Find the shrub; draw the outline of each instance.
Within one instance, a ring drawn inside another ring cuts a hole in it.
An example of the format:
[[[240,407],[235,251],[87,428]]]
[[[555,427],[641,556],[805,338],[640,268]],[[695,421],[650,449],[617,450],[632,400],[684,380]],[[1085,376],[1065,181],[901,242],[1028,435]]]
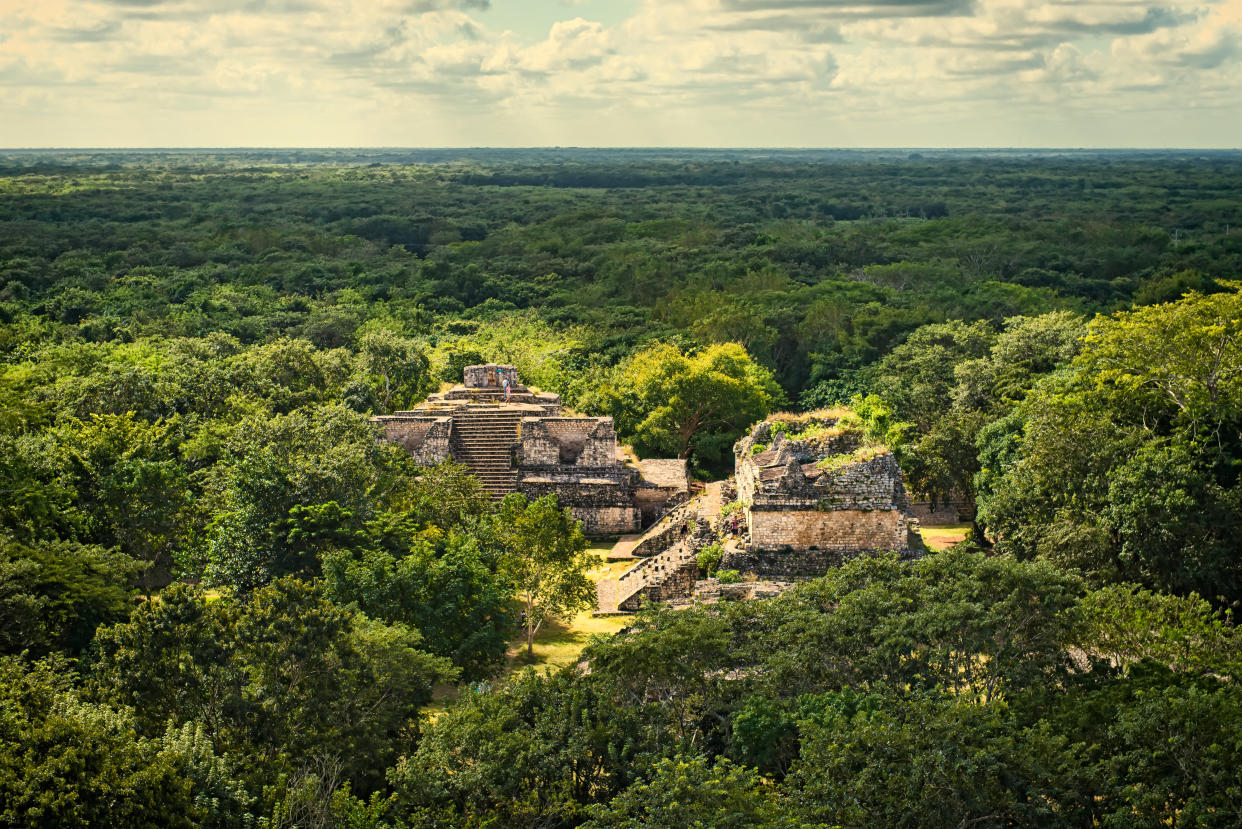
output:
[[[714,543],[703,548],[698,552],[697,561],[700,571],[709,579],[719,566],[723,556],[723,547],[718,543]]]

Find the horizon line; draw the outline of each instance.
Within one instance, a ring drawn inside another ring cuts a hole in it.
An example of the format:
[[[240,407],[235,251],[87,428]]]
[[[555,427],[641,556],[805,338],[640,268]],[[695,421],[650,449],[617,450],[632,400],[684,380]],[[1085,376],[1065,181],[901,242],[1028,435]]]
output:
[[[1167,147],[1090,145],[1038,146],[1005,145],[945,146],[888,145],[882,146],[739,145],[735,146],[679,145],[438,145],[431,146],[399,145],[238,145],[105,146],[75,145],[47,146],[0,146],[0,152],[60,152],[85,151],[108,152],[263,151],[318,150],[417,151],[548,151],[584,150],[605,151],[614,150],[719,151],[782,151],[805,152],[828,151],[902,151],[921,152],[972,151],[1022,151],[1067,152],[1109,151],[1130,152],[1240,152],[1242,146],[1171,146]]]

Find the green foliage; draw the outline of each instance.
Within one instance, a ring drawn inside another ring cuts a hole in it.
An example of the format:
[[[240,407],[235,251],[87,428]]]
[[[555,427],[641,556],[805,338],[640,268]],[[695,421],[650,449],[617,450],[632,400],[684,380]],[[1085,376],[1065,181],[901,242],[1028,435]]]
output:
[[[43,542],[27,545],[0,537],[0,653],[15,654],[25,651],[37,656],[53,651],[80,652],[90,643],[98,626],[125,620],[129,615],[133,593],[131,585],[141,568],[140,564],[121,554],[101,548],[64,542]]]
[[[726,758],[719,758],[712,764],[702,756],[678,757],[661,759],[653,767],[650,780],[634,784],[608,803],[591,809],[591,818],[583,827],[623,827],[627,829],[674,826],[691,828],[776,826],[776,809],[765,797],[761,781],[753,771],[735,766]]]
[[[854,398],[851,402],[851,407],[862,429],[864,439],[869,442],[876,443],[892,448],[899,453],[906,442],[912,425],[899,419],[896,412],[877,395]],[[838,425],[839,429],[849,428],[852,424],[852,419],[842,418]]]
[[[62,454],[63,474],[76,492],[74,507],[85,517],[83,536],[101,545],[115,547],[146,565],[144,583],[149,593],[155,583],[167,583],[172,550],[183,543],[190,495],[188,479],[171,446],[175,423],[147,424],[128,413],[120,415],[92,415],[88,422],[68,418],[51,434]]]
[[[86,827],[108,825],[143,827],[198,827],[201,812],[192,797],[190,781],[180,775],[178,759],[162,751],[160,742],[136,736],[132,719],[126,712],[83,699],[73,687],[68,663],[56,660],[28,665],[13,657],[0,656],[0,799],[0,824],[11,826],[45,826]]]
[[[761,419],[782,403],[783,396],[770,371],[754,363],[742,347],[731,343],[712,346],[690,356],[671,345],[657,345],[637,354],[623,365],[586,405],[613,415],[622,438],[632,441],[641,455],[693,458],[698,464],[712,469],[721,465],[733,443],[751,423]]]
[[[1015,317],[1005,320],[999,335],[983,322],[968,325],[959,321],[922,328],[872,368],[872,384],[886,404],[911,421],[897,450],[911,490],[935,503],[956,498],[971,499],[978,488],[987,491],[996,481],[997,468],[981,461],[999,421],[1004,421],[1036,380],[1075,356],[1085,327],[1079,316],[1062,311],[1035,317]]]
[[[912,695],[887,699],[871,709],[804,722],[800,755],[787,781],[789,791],[784,803],[801,823],[885,827],[956,827],[964,823],[998,827],[1017,822],[1033,825],[1055,824],[1065,813],[1058,803],[1047,795],[1029,798],[1028,791],[1043,788],[1046,761],[1056,758],[1064,743],[1041,731],[1021,731],[1005,718],[1003,708],[993,705],[980,705],[935,695]]]
[[[610,684],[568,669],[542,678],[526,670],[496,694],[465,694],[457,704],[435,720],[415,752],[401,760],[388,776],[402,804],[424,826],[482,825],[490,821],[502,825],[527,825],[540,822],[556,825],[573,825],[586,817],[584,805],[606,799],[625,788],[633,778],[635,766],[647,748],[638,727],[638,718],[632,709],[615,704]]]
[[[206,575],[214,582],[250,590],[284,574],[317,574],[320,567],[319,555],[323,540],[307,523],[317,521],[306,509],[331,510],[330,525],[337,534],[355,529],[387,504],[405,497],[413,466],[401,448],[377,440],[373,426],[365,418],[337,405],[302,410],[269,419],[250,419],[239,424],[228,437],[223,450],[230,461],[211,488],[218,510],[209,534]]]
[[[392,623],[403,623],[421,634],[424,649],[451,660],[466,681],[485,678],[501,666],[516,619],[512,607],[515,591],[489,564],[473,538],[455,532],[445,536],[426,538],[388,531],[388,540],[375,538],[366,546],[329,552],[324,557],[324,595],[336,604],[356,606],[370,617]]]
[[[716,578],[723,584],[731,584],[740,583],[742,579],[739,571],[734,569],[716,570]]]
[[[1042,556],[1085,570],[1098,579],[1136,581],[1180,593],[1194,592],[1231,601],[1242,595],[1242,574],[1233,555],[1242,525],[1242,504],[1238,501],[1237,468],[1242,455],[1237,426],[1242,420],[1238,344],[1239,294],[1232,292],[1186,299],[1097,320],[1069,370],[1040,384],[1018,409],[1025,423],[1020,439],[1008,451],[1008,467],[981,500],[981,518],[1006,547],[1023,556]]]
[[[402,624],[385,625],[325,601],[309,584],[282,578],[245,599],[208,602],[200,591],[182,586],[170,587],[159,600],[140,607],[129,622],[100,630],[90,668],[90,681],[103,698],[135,707],[138,731],[156,738],[169,723],[203,722],[216,749],[245,759],[238,771],[252,793],[277,783],[280,775],[306,775],[327,763],[340,763],[335,780],[372,788],[383,768],[413,743],[416,711],[429,700],[432,682],[455,677],[456,671],[444,660],[422,651],[418,634]]]
[[[697,563],[701,574],[706,578],[711,578],[718,568],[723,557],[723,547],[718,543],[712,543],[700,549],[696,557]]]
[[[410,407],[421,400],[431,388],[429,373],[430,364],[425,350],[417,341],[399,336],[384,328],[374,328],[359,339],[359,363],[360,373],[368,384],[381,411],[390,411]]]
[[[449,461],[439,465],[420,469],[416,479],[408,485],[408,491],[403,504],[411,515],[415,516],[426,525],[437,527],[445,531],[470,525],[472,521],[489,513],[492,509],[490,495],[484,490],[476,477],[463,465]]]
[[[597,556],[586,553],[588,543],[578,522],[568,508],[560,509],[554,495],[547,495],[530,502],[520,492],[507,494],[491,523],[491,533],[502,552],[501,571],[513,586],[522,605],[528,655],[533,653],[533,638],[544,621],[569,616],[596,606],[597,596],[595,586],[586,572],[599,561]]]

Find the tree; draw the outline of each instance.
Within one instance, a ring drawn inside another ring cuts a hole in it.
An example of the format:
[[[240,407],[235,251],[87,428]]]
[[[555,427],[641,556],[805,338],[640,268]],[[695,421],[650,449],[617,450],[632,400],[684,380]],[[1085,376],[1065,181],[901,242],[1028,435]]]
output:
[[[507,826],[574,826],[585,818],[585,805],[606,799],[624,789],[634,779],[637,766],[651,749],[635,709],[616,702],[608,679],[580,673],[575,665],[541,675],[528,668],[493,692],[466,693],[428,727],[415,752],[400,760],[388,777],[401,803],[412,810],[410,825],[446,827],[492,823]]]
[[[1022,557],[1041,556],[1090,572],[1096,580],[1133,581],[1182,593],[1194,592],[1231,602],[1242,595],[1242,564],[1237,555],[1237,539],[1242,536],[1242,497],[1238,485],[1242,448],[1242,296],[1237,291],[1206,296],[1190,295],[1181,301],[1095,319],[1081,351],[1064,373],[1048,377],[1016,409],[1024,424],[1016,441],[1002,433],[989,434],[990,450],[1004,466],[987,470],[990,489],[980,497],[980,519],[1003,547]]]
[[[591,819],[583,825],[584,829],[603,829],[608,826],[626,829],[655,829],[659,827],[685,827],[689,829],[713,829],[717,827],[772,827],[778,826],[776,805],[767,799],[761,780],[753,770],[739,767],[723,757],[711,762],[706,757],[678,755],[656,761],[648,781],[635,783],[606,804],[591,808]],[[794,826],[782,821],[779,825]]]
[[[1025,731],[1010,719],[1004,705],[971,703],[936,693],[915,693],[871,700],[865,708],[850,714],[830,705],[821,715],[804,720],[801,753],[783,787],[784,805],[802,825],[889,827],[937,827],[1031,825],[1056,825],[1062,809],[1044,783],[1050,767],[1067,780],[1071,772],[1065,768],[1063,740],[1039,730]]]
[[[56,431],[68,477],[75,483],[75,504],[88,518],[86,532],[88,539],[105,546],[114,546],[148,566],[143,571],[143,584],[148,594],[171,578],[172,551],[186,537],[190,490],[188,478],[171,446],[175,425],[167,423],[148,424],[128,413],[121,415],[92,415],[88,421],[68,420]]]
[[[913,421],[916,428],[906,444],[896,446],[910,489],[934,503],[960,498],[973,502],[982,470],[980,437],[993,422],[1006,416],[1039,378],[1076,355],[1085,329],[1081,318],[1069,312],[1055,312],[1036,317],[1013,317],[1006,320],[998,336],[986,322],[934,324],[919,329],[873,368],[872,387],[902,417]],[[992,476],[989,472],[982,485],[989,486]]]
[[[0,653],[20,653],[27,650],[34,656],[61,649],[75,655],[87,647],[99,626],[122,621],[129,616],[133,591],[130,587],[142,564],[122,554],[101,548],[65,542],[41,542],[25,545],[0,537]]]
[[[612,414],[623,437],[633,440],[641,454],[692,457],[702,465],[718,465],[747,426],[761,419],[782,403],[784,396],[769,370],[755,363],[740,345],[728,343],[711,346],[696,354],[686,354],[672,345],[657,345],[636,354],[619,368],[607,383],[582,405],[597,408]]]
[[[72,685],[73,669],[62,659],[27,665],[16,657],[0,657],[0,709],[5,713],[0,723],[0,825],[81,827],[119,825],[154,829],[158,827],[195,827],[200,815],[191,798],[191,782],[182,775],[179,761],[161,751],[161,743],[136,736],[132,718],[126,711],[84,699]]]
[[[318,574],[324,538],[315,526],[334,534],[357,530],[378,511],[404,500],[414,476],[414,464],[400,447],[378,440],[373,426],[364,416],[337,405],[308,408],[273,418],[251,417],[232,428],[225,449],[225,462],[217,466],[210,491],[215,517],[209,533],[206,576],[218,583],[250,589],[285,574]],[[320,522],[315,515],[335,516],[339,521]]]
[[[511,606],[514,596],[511,584],[486,561],[474,538],[456,531],[446,536],[437,530],[418,535],[408,524],[401,533],[381,518],[375,524],[383,523],[383,533],[377,530],[356,548],[331,550],[324,556],[324,591],[328,599],[342,605],[354,605],[372,618],[407,625],[421,634],[424,648],[434,654],[451,659],[467,681],[485,678],[502,665],[516,618]]]
[[[339,763],[338,782],[352,781],[358,791],[371,791],[381,782],[383,769],[404,751],[412,750],[418,709],[429,701],[433,682],[456,679],[457,671],[444,660],[422,651],[418,633],[401,624],[387,625],[326,601],[314,586],[286,577],[251,593],[245,600],[207,601],[201,591],[178,584],[135,612],[130,621],[98,631],[90,672],[91,684],[103,698],[134,706],[139,730],[153,738],[164,733],[168,723],[201,722],[217,749],[243,759],[242,775],[253,792],[277,783],[279,775],[297,775],[324,763]]]
[[[359,338],[359,371],[371,386],[379,403],[386,412],[416,403],[430,381],[429,360],[425,349],[418,341],[400,336],[386,329],[377,327],[367,332]]]
[[[920,327],[875,365],[872,390],[894,407],[901,417],[913,421],[920,430],[925,432],[948,411],[952,403],[952,390],[955,384],[955,368],[962,362],[985,355],[997,337],[987,321],[979,321],[969,324],[957,321]]]
[[[560,509],[554,495],[545,495],[530,503],[522,493],[511,493],[504,498],[492,524],[496,539],[505,554],[503,568],[516,590],[523,607],[523,618],[528,657],[533,658],[533,640],[541,625],[548,619],[568,616],[596,605],[597,597],[595,587],[586,572],[600,560],[586,553],[588,543],[578,522],[568,508]]]
[[[467,466],[449,460],[435,466],[422,468],[409,488],[409,494],[404,504],[408,512],[425,525],[434,526],[446,531],[466,525],[493,510],[490,496]]]

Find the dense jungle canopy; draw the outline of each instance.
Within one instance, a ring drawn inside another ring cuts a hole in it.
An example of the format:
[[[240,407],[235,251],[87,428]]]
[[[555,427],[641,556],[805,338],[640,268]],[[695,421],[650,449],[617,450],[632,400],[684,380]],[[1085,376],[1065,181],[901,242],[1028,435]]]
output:
[[[0,151],[0,826],[1170,826],[1237,826],[1242,820],[1242,711],[1235,609],[1242,596],[1242,155],[1236,152],[576,150]],[[512,496],[498,507],[460,466],[419,469],[400,448],[378,441],[369,417],[410,407],[472,363],[513,362],[525,380],[588,414],[614,416],[620,437],[642,456],[685,456],[702,480],[730,474],[733,441],[767,413],[849,404],[893,447],[915,497],[973,501],[979,513],[968,541],[914,562],[862,558],[775,599],[674,610],[654,606],[556,671],[515,670],[511,651],[525,607],[584,608],[585,541],[555,503]],[[540,542],[562,551],[566,578],[532,584],[521,565]]]

